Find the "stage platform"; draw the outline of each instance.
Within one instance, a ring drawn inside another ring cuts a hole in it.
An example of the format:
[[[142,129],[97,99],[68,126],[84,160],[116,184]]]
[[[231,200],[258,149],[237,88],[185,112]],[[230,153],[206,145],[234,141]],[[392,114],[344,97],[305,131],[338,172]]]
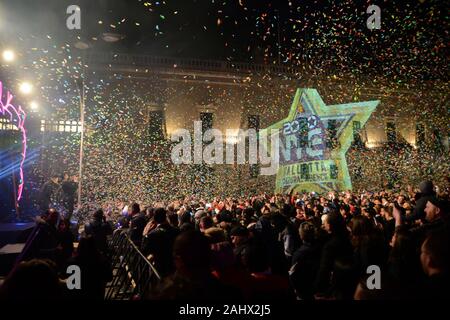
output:
[[[35,225],[35,222],[20,222],[16,223],[0,223],[0,276],[6,276],[10,270],[23,248],[28,237],[32,231]]]
[[[25,230],[34,226],[35,223],[33,222],[22,222],[18,223],[0,223],[0,232],[8,231]]]
[[[0,248],[7,244],[18,243],[22,243],[26,242],[28,236],[31,232],[36,223],[30,222],[24,223],[21,222],[17,223],[0,223]]]

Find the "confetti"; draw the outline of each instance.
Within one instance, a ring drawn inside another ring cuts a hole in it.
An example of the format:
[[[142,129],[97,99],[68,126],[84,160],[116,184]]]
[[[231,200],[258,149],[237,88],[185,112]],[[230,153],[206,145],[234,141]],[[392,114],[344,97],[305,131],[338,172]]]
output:
[[[413,185],[425,177],[443,182],[449,170],[448,154],[439,151],[439,140],[445,140],[445,133],[439,138],[427,124],[448,123],[448,85],[444,80],[447,75],[446,34],[441,25],[444,9],[438,5],[435,10],[423,11],[420,5],[382,7],[382,30],[367,31],[365,8],[358,7],[348,0],[333,2],[319,10],[303,1],[290,0],[282,11],[276,12],[273,6],[255,5],[247,1],[234,1],[213,1],[192,11],[182,4],[168,8],[164,2],[138,2],[142,16],[137,17],[118,12],[97,16],[93,22],[100,31],[104,24],[120,32],[127,20],[143,28],[131,28],[136,32],[154,27],[156,31],[145,35],[141,47],[151,44],[158,55],[177,55],[181,58],[205,53],[227,66],[240,93],[183,74],[179,81],[185,85],[184,95],[194,95],[199,90],[205,90],[205,95],[219,105],[238,105],[244,111],[238,115],[244,123],[248,106],[266,122],[279,120],[290,105],[293,91],[298,85],[316,87],[330,104],[361,100],[382,99],[381,108],[374,116],[379,120],[368,124],[361,135],[367,134],[366,148],[354,147],[346,154],[354,190],[379,189],[390,179]],[[250,178],[248,166],[218,168],[187,166],[176,167],[171,163],[169,151],[171,146],[170,141],[157,139],[157,134],[148,131],[146,111],[136,107],[182,95],[170,85],[162,89],[149,80],[155,73],[151,66],[130,66],[149,79],[134,79],[132,74],[95,72],[88,63],[83,63],[79,51],[74,51],[72,42],[60,43],[53,32],[43,35],[17,35],[17,43],[26,43],[22,59],[27,62],[16,71],[33,75],[47,112],[56,119],[79,120],[79,94],[77,84],[81,74],[86,74],[86,120],[85,163],[83,199],[88,202],[103,204],[116,201],[117,194],[125,201],[170,198],[196,191],[206,194],[211,193],[237,195],[254,190],[273,191],[273,177]],[[80,140],[78,134],[49,136],[44,157],[50,167],[76,172]],[[426,119],[426,142],[421,150],[416,141],[415,128],[416,120],[407,125],[414,128],[408,131],[398,126],[398,138],[404,147],[401,151],[388,147],[380,137],[385,135],[386,119],[412,113],[419,119]],[[105,69],[113,69],[120,60],[119,52],[112,49],[112,60],[105,64]],[[46,173],[34,166],[35,181],[42,180]],[[254,70],[246,70],[239,67],[241,62],[254,64]],[[173,127],[181,126],[183,118],[171,119]],[[287,73],[275,70],[280,64],[292,71]],[[169,63],[178,71],[183,69],[183,63]],[[167,118],[172,110],[169,104]],[[131,48],[139,52],[140,46]]]

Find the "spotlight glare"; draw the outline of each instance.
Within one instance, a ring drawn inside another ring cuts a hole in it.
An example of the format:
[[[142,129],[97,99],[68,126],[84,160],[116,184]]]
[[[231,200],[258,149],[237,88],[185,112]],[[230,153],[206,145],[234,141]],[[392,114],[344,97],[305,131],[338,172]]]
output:
[[[30,107],[32,111],[37,111],[39,107],[38,103],[34,101],[33,100],[30,104]]]
[[[4,50],[2,54],[3,59],[7,62],[11,62],[15,59],[15,55],[14,51],[7,49],[9,50]]]
[[[20,84],[20,91],[24,94],[28,94],[32,92],[32,86],[31,84],[27,82],[24,82]]]

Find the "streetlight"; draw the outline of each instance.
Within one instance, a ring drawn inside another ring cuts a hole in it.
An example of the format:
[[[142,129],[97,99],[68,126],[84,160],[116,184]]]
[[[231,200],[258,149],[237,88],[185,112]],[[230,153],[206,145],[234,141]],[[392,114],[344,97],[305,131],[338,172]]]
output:
[[[22,82],[19,87],[20,91],[24,94],[29,94],[31,93],[33,89],[32,85],[28,82]]]
[[[93,47],[88,43],[81,40],[75,43],[75,47],[83,51],[84,51],[81,56],[81,66],[82,64],[81,76],[77,83],[77,88],[79,93],[80,115],[81,130],[80,135],[80,147],[79,158],[78,189],[77,204],[79,210],[81,206],[82,185],[83,181],[83,170],[84,144],[85,122],[85,90],[85,78],[86,74],[84,62],[86,54],[85,53],[87,49],[91,49]],[[120,34],[110,33],[105,33],[101,36],[105,42],[116,42],[125,38],[125,36]]]
[[[4,50],[2,54],[3,59],[7,62],[12,62],[15,58],[15,54],[13,50],[7,49],[8,50]]]

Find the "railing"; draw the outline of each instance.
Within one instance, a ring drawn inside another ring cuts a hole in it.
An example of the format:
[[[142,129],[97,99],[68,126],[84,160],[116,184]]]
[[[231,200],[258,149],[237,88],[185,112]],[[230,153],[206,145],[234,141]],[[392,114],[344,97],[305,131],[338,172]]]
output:
[[[322,79],[330,83],[352,83],[357,82],[365,85],[361,88],[368,92],[363,94],[370,96],[380,97],[380,95],[391,96],[409,94],[417,94],[417,90],[427,90],[431,92],[437,91],[442,95],[442,90],[438,91],[442,86],[443,81],[435,80],[421,81],[417,83],[409,83],[400,87],[399,85],[391,86],[391,82],[387,81],[383,75],[376,77],[378,85],[373,87],[374,79],[373,75],[360,75],[355,78],[354,75],[341,75],[333,81],[329,77],[340,73],[334,68],[326,69],[322,68],[318,71],[321,75],[316,74],[317,70],[315,70],[313,66],[305,64],[301,65],[277,64],[261,64],[241,62],[226,61],[171,57],[165,57],[141,54],[120,53],[104,52],[100,51],[96,52],[93,51],[84,53],[84,61],[89,65],[97,66],[102,70],[105,65],[119,69],[128,69],[142,72],[155,71],[155,70],[172,73],[176,71],[183,72],[193,71],[214,72],[236,76],[270,75],[279,76],[288,79],[318,80]]]
[[[150,290],[160,282],[161,278],[157,271],[151,263],[140,251],[137,247],[130,239],[125,230],[117,230],[114,234],[110,244],[110,249],[112,253],[113,279],[106,289],[105,300],[135,300],[144,298],[149,294]]]
[[[192,59],[184,58],[162,57],[148,55],[136,54],[113,53],[107,52],[91,52],[86,55],[86,62],[89,64],[111,64],[142,67],[149,68],[155,67],[176,70],[176,69],[189,70],[200,70],[221,72],[242,73],[265,73],[292,75],[298,74],[305,71],[298,67],[283,65],[268,65],[227,61]]]

